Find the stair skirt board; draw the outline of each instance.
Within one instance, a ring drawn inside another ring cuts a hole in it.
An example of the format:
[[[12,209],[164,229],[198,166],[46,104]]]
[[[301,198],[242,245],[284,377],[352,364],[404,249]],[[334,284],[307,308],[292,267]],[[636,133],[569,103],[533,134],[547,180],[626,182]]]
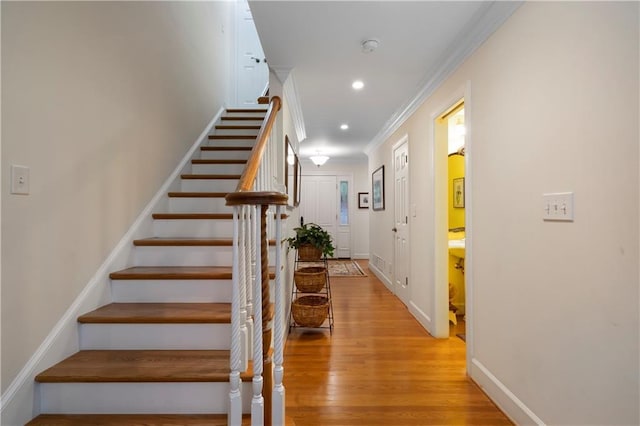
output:
[[[238,150],[226,151],[215,151],[201,150],[200,155],[200,159],[233,159],[246,160],[249,158],[251,151]],[[238,146],[236,143],[232,146]]]
[[[232,207],[226,206],[226,201],[224,197],[170,197],[169,202],[169,209],[171,213],[232,213]]]
[[[230,350],[231,328],[229,323],[205,324],[129,324],[80,324],[80,350],[135,350],[139,349],[188,350]]]
[[[48,414],[87,414],[91,413],[102,414],[135,414],[169,413],[182,414],[211,413],[226,413],[228,408],[229,382],[122,382],[120,383],[40,383],[41,405],[41,412]],[[243,413],[250,413],[252,390],[252,382],[248,380],[242,382]]]
[[[211,174],[215,173],[230,174],[241,174],[244,170],[246,164],[192,164],[191,169],[194,174]]]
[[[233,238],[233,220],[227,219],[154,219],[154,237],[169,238],[178,238],[186,235],[196,238]]]
[[[214,302],[231,303],[232,295],[232,285],[230,280],[184,279],[186,280],[112,280],[112,295],[114,302],[127,303],[210,303]]]
[[[134,251],[134,264],[148,266],[162,266],[166,265],[179,266],[227,266],[232,264],[232,246],[227,246],[137,246]],[[274,247],[270,247],[269,252],[269,265],[272,266],[275,262],[275,252]]]
[[[181,186],[181,190],[185,192],[231,192],[235,191],[239,180],[238,178],[233,178],[231,179],[182,179]]]

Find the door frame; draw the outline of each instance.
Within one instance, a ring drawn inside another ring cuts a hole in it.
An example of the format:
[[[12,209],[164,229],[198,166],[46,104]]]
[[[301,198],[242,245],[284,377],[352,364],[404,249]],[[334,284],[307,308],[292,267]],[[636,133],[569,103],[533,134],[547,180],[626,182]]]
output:
[[[392,167],[393,172],[391,176],[394,188],[393,219],[393,224],[395,228],[396,206],[396,198],[397,194],[395,186],[396,171],[395,164],[395,150],[405,144],[407,148],[407,158],[409,155],[409,135],[405,133],[398,141],[393,144],[391,149]],[[408,283],[407,285],[406,294],[406,300],[399,296],[400,290],[396,287],[398,267],[397,269],[398,262],[396,250],[396,232],[394,232],[393,259],[393,263],[392,286],[396,295],[408,308],[411,303],[411,290]],[[406,260],[406,269],[407,279],[410,284],[412,282],[411,275],[411,270],[410,253],[411,249],[410,244],[410,223],[407,219],[407,242],[409,254]],[[407,184],[406,193],[408,209],[409,210],[411,205],[410,200],[410,176],[409,167],[410,159],[408,157],[407,165]],[[407,211],[407,215],[410,216],[409,211]]]
[[[353,172],[324,171],[320,170],[309,170],[309,168],[303,168],[301,175],[303,181],[305,176],[336,176],[336,185],[338,185],[341,177],[349,182],[349,235],[349,245],[350,255],[353,256],[354,244],[354,234],[352,226],[354,209],[357,202],[357,200],[354,195],[353,187],[354,177]],[[336,215],[339,216],[339,206],[340,196],[338,188],[336,186]],[[336,234],[340,226],[339,221],[339,217],[336,220]]]
[[[432,200],[434,224],[434,267],[433,280],[434,284],[432,298],[434,302],[433,309],[434,316],[433,329],[435,337],[448,337],[449,333],[448,304],[448,248],[447,209],[448,205],[447,147],[443,147],[436,143],[436,120],[449,110],[463,98],[466,134],[465,135],[465,308],[466,338],[466,368],[469,372],[474,351],[474,296],[473,273],[474,269],[473,254],[473,173],[472,161],[473,155],[472,109],[471,82],[467,82],[453,91],[430,118],[433,127],[432,162],[433,177]]]

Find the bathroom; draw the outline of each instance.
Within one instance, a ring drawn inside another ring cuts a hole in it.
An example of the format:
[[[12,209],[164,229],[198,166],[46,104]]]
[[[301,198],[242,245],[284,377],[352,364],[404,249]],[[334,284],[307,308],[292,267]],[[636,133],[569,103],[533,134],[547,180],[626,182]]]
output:
[[[448,230],[449,247],[448,266],[449,290],[449,317],[452,336],[456,335],[464,340],[465,326],[464,322],[465,310],[465,280],[464,273],[465,251],[465,140],[464,113],[464,105],[461,101],[447,116],[448,138]]]

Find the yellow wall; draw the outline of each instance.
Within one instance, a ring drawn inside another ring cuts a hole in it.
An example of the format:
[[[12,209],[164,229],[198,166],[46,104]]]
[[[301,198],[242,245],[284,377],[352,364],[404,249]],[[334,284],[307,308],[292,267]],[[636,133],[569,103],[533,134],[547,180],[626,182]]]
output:
[[[448,156],[448,223],[449,229],[463,227],[465,226],[465,208],[453,208],[453,179],[461,178],[465,176],[464,166],[465,162],[465,157],[461,155],[456,154]]]

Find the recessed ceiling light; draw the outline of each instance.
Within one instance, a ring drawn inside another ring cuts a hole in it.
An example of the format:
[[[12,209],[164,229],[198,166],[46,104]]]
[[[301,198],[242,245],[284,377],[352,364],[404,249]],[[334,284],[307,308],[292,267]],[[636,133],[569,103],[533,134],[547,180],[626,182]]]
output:
[[[357,80],[352,83],[352,88],[356,90],[361,90],[364,86],[364,85],[363,81],[359,80]]]
[[[348,124],[341,124],[340,129],[345,130],[347,130],[349,128]]]

